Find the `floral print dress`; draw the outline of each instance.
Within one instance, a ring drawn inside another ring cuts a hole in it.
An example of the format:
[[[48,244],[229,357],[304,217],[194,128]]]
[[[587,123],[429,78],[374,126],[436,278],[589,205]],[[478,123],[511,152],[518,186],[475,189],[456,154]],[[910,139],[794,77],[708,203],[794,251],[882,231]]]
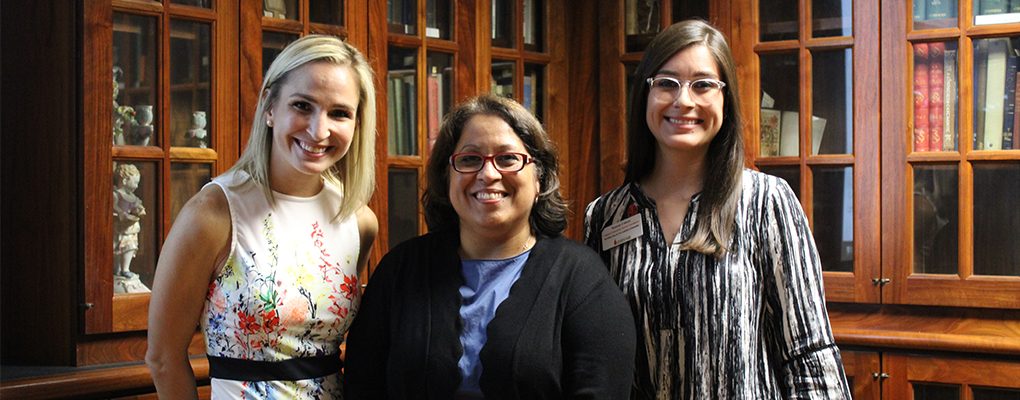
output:
[[[342,221],[334,221],[342,195],[328,183],[318,195],[303,199],[274,192],[275,207],[270,206],[261,190],[250,182],[237,185],[247,178],[242,171],[219,176],[212,181],[223,189],[228,200],[232,224],[231,253],[221,272],[210,285],[201,322],[206,342],[206,351],[209,356],[259,361],[281,361],[296,358],[332,355],[339,357],[339,347],[361,300],[356,269],[361,241],[354,216]],[[322,377],[292,381],[240,381],[211,378],[213,398],[258,399],[342,399],[342,373]]]

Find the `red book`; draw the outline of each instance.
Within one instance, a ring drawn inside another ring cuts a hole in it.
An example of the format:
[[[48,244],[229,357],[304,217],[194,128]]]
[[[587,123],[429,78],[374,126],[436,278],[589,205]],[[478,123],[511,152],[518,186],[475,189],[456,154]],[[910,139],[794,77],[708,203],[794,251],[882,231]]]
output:
[[[438,80],[436,74],[430,74],[427,79],[427,119],[428,123],[427,146],[427,153],[431,154],[431,151],[438,136],[439,131],[440,119],[439,91]]]
[[[945,43],[939,42],[929,44],[929,89],[929,123],[928,138],[929,142],[928,151],[943,151],[944,114],[944,104],[943,100],[944,86],[944,63]]]
[[[929,47],[927,43],[918,43],[913,45],[914,55],[914,124],[913,128],[914,152],[921,152],[929,150],[929,68],[928,62],[929,56]]]
[[[1016,85],[1015,90],[1018,97],[1014,104],[1014,124],[1012,149],[1020,149],[1020,72],[1018,72],[1016,78]]]

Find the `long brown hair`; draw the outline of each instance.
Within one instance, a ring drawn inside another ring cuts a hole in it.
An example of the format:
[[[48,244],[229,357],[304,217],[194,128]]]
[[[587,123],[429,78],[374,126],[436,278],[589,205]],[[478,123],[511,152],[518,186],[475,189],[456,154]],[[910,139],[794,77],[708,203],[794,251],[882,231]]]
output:
[[[736,69],[730,49],[722,33],[705,22],[698,20],[688,20],[671,25],[655,36],[648,46],[637,68],[632,87],[630,112],[627,127],[627,162],[625,182],[639,182],[653,171],[655,164],[654,154],[658,144],[645,119],[648,103],[649,87],[645,80],[655,75],[664,63],[678,53],[694,45],[704,45],[718,65],[721,75],[720,80],[726,83],[724,90],[723,122],[719,132],[709,145],[706,157],[705,185],[701,192],[696,224],[692,235],[681,244],[683,248],[720,257],[724,255],[733,236],[736,208],[741,196],[741,177],[744,165],[742,130]]]

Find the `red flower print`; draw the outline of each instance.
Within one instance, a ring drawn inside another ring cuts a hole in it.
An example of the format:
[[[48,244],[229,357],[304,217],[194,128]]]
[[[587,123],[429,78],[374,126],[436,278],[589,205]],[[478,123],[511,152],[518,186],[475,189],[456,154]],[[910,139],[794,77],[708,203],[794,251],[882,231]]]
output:
[[[354,296],[357,283],[357,277],[353,275],[348,276],[346,274],[344,277],[344,282],[341,286],[341,291],[346,293],[346,299],[352,299]]]

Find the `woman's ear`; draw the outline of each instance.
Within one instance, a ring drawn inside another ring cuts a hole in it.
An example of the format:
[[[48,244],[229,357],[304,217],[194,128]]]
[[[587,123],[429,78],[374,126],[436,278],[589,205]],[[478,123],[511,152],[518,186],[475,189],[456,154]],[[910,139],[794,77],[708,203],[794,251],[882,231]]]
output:
[[[261,97],[260,102],[264,104],[265,109],[266,121],[266,125],[269,127],[273,127],[273,123],[272,106],[269,101],[270,93],[270,89],[266,88],[268,89],[263,90]]]

